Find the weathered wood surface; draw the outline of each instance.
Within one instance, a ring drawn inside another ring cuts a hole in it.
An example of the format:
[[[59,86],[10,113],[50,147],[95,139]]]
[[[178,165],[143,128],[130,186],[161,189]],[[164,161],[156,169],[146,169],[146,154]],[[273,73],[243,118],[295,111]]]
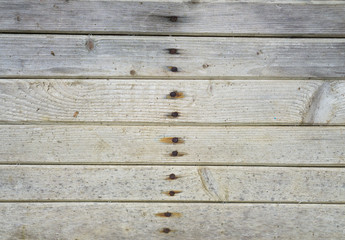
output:
[[[260,239],[301,239],[310,240],[323,239],[342,240],[344,236],[345,222],[345,210],[344,205],[333,205],[303,204],[299,205],[283,204],[206,204],[164,203],[156,203],[152,204],[144,203],[0,203],[1,219],[0,238],[9,240],[26,239],[81,239],[85,240],[102,239],[184,239],[236,240],[241,239],[255,240]],[[171,213],[171,217],[163,217],[166,212]]]
[[[29,201],[96,201],[100,200],[105,201],[207,201],[232,202],[286,202],[345,203],[345,168],[312,168],[280,167],[235,167],[223,166],[219,167],[165,166],[71,166],[0,165],[0,201],[14,201],[18,200]]]
[[[330,36],[345,36],[345,2],[343,1],[254,1],[247,2],[225,1],[193,1],[176,2],[168,0],[160,1],[110,1],[106,0],[98,1],[75,1],[47,0],[43,1],[27,0],[0,0],[0,31],[5,32],[71,33],[134,34],[174,35],[178,34],[189,35],[211,35],[234,36],[244,35],[259,36],[275,35]]]
[[[1,125],[0,130],[0,163],[49,164],[174,164],[193,165],[197,164],[206,165],[257,165],[304,166],[308,165],[345,166],[345,127],[225,127],[207,126],[195,127],[191,126],[181,127],[157,126],[55,126],[35,125],[21,126]],[[162,142],[162,139],[176,137],[184,141],[180,144]]]
[[[192,81],[180,80],[62,80],[29,80],[1,79],[0,84],[0,122],[75,122],[82,123],[91,122],[154,123],[177,124],[189,124],[193,123],[206,124],[225,124],[230,125],[237,124],[305,125],[312,124],[343,125],[345,121],[345,81],[294,80],[288,81],[279,80],[275,81],[265,80],[224,80],[214,81],[196,80]],[[175,98],[170,98],[170,92],[178,91]],[[170,115],[175,112],[179,114],[175,117]]]
[[[0,77],[99,77],[103,78],[112,77],[135,77],[140,78],[165,77],[180,78],[185,77],[194,78],[203,77],[208,79],[213,78],[258,77],[265,78],[293,78],[297,77],[306,78],[345,78],[345,39],[317,39],[261,38],[255,38],[167,37],[110,36],[38,35],[19,34],[11,35],[3,34],[0,38]]]

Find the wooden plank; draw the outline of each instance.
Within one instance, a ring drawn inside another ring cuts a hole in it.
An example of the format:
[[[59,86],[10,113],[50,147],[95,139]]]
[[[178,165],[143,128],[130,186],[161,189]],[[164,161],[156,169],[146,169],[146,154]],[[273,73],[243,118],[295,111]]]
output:
[[[25,165],[21,166],[11,165],[0,165],[0,201],[7,201],[21,200],[26,201],[99,201],[206,201],[229,202],[286,202],[345,203],[345,168],[321,168],[255,167],[226,167],[160,166],[79,166],[75,165],[55,166]]]
[[[345,123],[345,81],[320,81],[294,80],[289,81],[279,80],[275,81],[237,80],[214,80],[210,81],[198,80],[191,81],[179,80],[164,81],[160,80],[37,80],[26,80],[2,79],[0,83],[0,122],[51,122],[70,122],[85,123],[90,122],[119,123],[154,123],[177,124],[250,124],[291,125],[316,124],[341,125]],[[177,92],[175,97],[170,97],[170,93]],[[178,116],[172,117],[176,111]]]
[[[197,204],[175,203],[156,203],[152,204],[144,203],[0,203],[0,211],[2,215],[0,219],[0,238],[5,239],[110,239],[125,239],[217,239],[221,240],[256,239],[304,239],[308,240],[323,239],[343,239],[345,224],[345,210],[344,205],[332,205],[258,204]],[[162,217],[158,214],[171,213],[171,217]]]
[[[0,77],[111,77],[134,77],[139,78],[164,77],[179,78],[183,77],[196,78],[224,78],[247,77],[275,78],[279,77],[288,78],[300,77],[305,78],[345,78],[345,39],[325,39],[253,38],[165,37],[113,36],[95,36],[35,35],[22,34],[10,35],[0,35]]]
[[[80,126],[76,125],[68,126],[31,125],[21,126],[1,125],[0,130],[0,163],[49,164],[152,164],[215,165],[219,164],[226,165],[241,165],[310,166],[345,166],[345,127],[214,127],[204,126],[196,127],[190,126],[182,127],[160,126]],[[161,139],[176,137],[184,141],[180,144],[164,143]]]
[[[43,1],[27,0],[0,0],[0,32],[36,32],[81,33],[122,34],[159,34],[174,35],[178,34],[189,35],[220,35],[225,36],[260,35],[321,36],[327,35],[340,36],[345,36],[345,5],[343,1],[247,1],[243,2],[229,1],[173,1],[169,0],[159,1],[111,1],[107,0],[97,1],[87,1],[83,0],[71,1],[47,0]]]

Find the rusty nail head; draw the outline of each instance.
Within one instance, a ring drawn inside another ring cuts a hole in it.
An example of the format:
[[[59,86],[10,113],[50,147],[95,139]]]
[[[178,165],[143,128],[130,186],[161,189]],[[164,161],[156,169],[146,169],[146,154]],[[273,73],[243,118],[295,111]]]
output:
[[[166,217],[171,217],[172,214],[169,212],[165,212],[164,215]]]
[[[171,179],[176,179],[176,175],[174,174],[170,174],[169,177]]]
[[[170,196],[174,196],[175,194],[175,192],[174,191],[170,191],[169,194]]]
[[[173,137],[175,138],[172,138],[172,142],[174,143],[178,143],[179,139],[177,137]]]
[[[177,156],[178,155],[178,151],[173,151],[172,154],[172,156]]]
[[[174,91],[170,93],[170,97],[176,97],[177,95],[178,94]]]
[[[171,230],[168,228],[163,228],[163,232],[165,233],[169,233]]]
[[[171,116],[176,118],[176,116],[177,118],[179,114],[178,113],[178,112],[173,112],[172,111]]]
[[[171,71],[174,72],[178,72],[178,68],[176,67],[171,67]]]

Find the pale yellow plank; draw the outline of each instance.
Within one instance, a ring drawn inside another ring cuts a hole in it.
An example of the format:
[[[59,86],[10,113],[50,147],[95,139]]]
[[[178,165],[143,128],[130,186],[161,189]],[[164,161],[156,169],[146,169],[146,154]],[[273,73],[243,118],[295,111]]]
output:
[[[1,0],[0,5],[0,31],[7,32],[40,32],[93,33],[112,34],[116,33],[137,34],[166,34],[171,35],[175,34],[194,35],[223,35],[227,36],[242,35],[302,35],[321,36],[319,35],[345,36],[345,5],[344,1],[229,1],[201,1],[197,0],[187,1],[173,1],[169,0],[159,1],[110,1],[106,0],[98,1],[70,1],[48,0],[43,1],[27,0]]]
[[[1,203],[0,207],[1,219],[0,238],[5,239],[77,239],[90,240],[97,239],[101,240],[116,239],[184,239],[188,240],[207,239],[231,240],[246,239],[250,240],[265,239],[303,239],[307,240],[326,239],[339,240],[343,239],[345,226],[345,210],[344,205],[330,205],[260,204],[209,204],[159,203],[150,204],[144,203]],[[171,213],[171,217],[161,217],[156,215],[164,215],[164,213]]]
[[[289,81],[251,80],[220,80],[214,81],[196,80],[192,81],[182,80],[69,80],[28,80],[2,79],[0,83],[0,122],[72,122],[83,123],[88,122],[125,123],[131,123],[200,124],[244,124],[297,125],[301,124],[334,125],[341,125],[345,123],[345,81],[321,81],[293,80]],[[177,92],[175,97],[169,97],[172,92]]]
[[[345,168],[337,168],[255,167],[230,167],[156,166],[55,166],[25,165],[21,166],[9,165],[0,165],[0,201],[7,201],[21,200],[26,201],[34,200],[43,201],[95,201],[99,200],[106,201],[207,201],[230,202],[286,202],[345,203]]]
[[[0,163],[75,164],[180,164],[191,165],[196,164],[251,165],[279,165],[283,166],[320,165],[345,166],[345,127],[230,127],[202,126],[198,127],[188,126],[184,127],[168,126],[80,126],[76,125],[68,126],[51,126],[39,125],[21,126],[1,125],[0,130]],[[171,141],[173,137],[177,137],[184,142],[175,144]]]
[[[264,38],[255,38],[165,37],[112,36],[38,35],[19,34],[11,35],[4,34],[0,36],[0,77],[122,77],[158,77],[223,78],[246,77],[292,78],[296,77],[307,78],[340,78],[345,77],[345,39],[314,39]]]

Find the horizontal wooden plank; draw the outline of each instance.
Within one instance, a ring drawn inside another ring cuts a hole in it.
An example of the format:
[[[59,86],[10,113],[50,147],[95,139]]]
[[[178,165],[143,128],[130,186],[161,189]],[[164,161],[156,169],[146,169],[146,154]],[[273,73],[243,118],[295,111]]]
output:
[[[212,80],[208,81],[200,80],[189,81],[181,80],[62,80],[26,80],[2,79],[0,83],[0,122],[76,122],[80,123],[93,122],[112,123],[116,122],[137,123],[193,124],[259,124],[282,125],[316,124],[341,125],[345,123],[345,81],[293,80],[289,81],[279,80],[275,81],[265,80]]]
[[[345,209],[343,205],[320,205],[268,204],[197,204],[175,203],[156,203],[152,204],[142,203],[0,203],[0,211],[2,215],[0,219],[0,238],[5,239],[81,239],[85,240],[100,239],[119,239],[217,239],[221,240],[256,239],[304,239],[308,240],[323,239],[343,239],[345,224]],[[169,217],[161,217],[161,215],[168,214]]]
[[[0,32],[47,32],[121,34],[159,34],[174,35],[178,34],[189,35],[221,35],[225,36],[252,35],[303,35],[321,35],[344,36],[345,32],[345,3],[341,1],[318,1],[319,4],[315,4],[316,1],[304,1],[304,5],[299,1],[198,1],[173,1],[169,0],[159,1],[111,1],[107,0],[89,1],[82,0],[72,1],[48,0],[43,1],[27,0],[0,0]]]
[[[163,77],[217,78],[242,77],[267,77],[274,78],[278,77],[325,78],[340,78],[345,77],[345,39],[325,39],[253,38],[165,37],[113,36],[94,36],[36,35],[6,34],[0,36],[0,77],[111,77],[134,77],[138,78]]]
[[[0,163],[49,164],[178,164],[193,165],[197,164],[206,165],[258,165],[303,166],[310,165],[345,166],[345,127],[210,127],[206,126],[196,127],[190,126],[182,127],[160,126],[80,126],[76,125],[66,126],[33,125],[21,126],[1,125],[0,130]],[[169,138],[177,137],[184,142],[180,144],[171,142],[166,143],[161,140]]]
[[[345,202],[345,168],[329,168],[249,167],[228,167],[156,166],[83,166],[71,165],[67,166],[13,165],[0,165],[0,201],[22,200],[29,201],[35,200],[66,201],[95,201],[99,200],[106,201],[201,201],[238,202],[290,202],[341,203]]]

